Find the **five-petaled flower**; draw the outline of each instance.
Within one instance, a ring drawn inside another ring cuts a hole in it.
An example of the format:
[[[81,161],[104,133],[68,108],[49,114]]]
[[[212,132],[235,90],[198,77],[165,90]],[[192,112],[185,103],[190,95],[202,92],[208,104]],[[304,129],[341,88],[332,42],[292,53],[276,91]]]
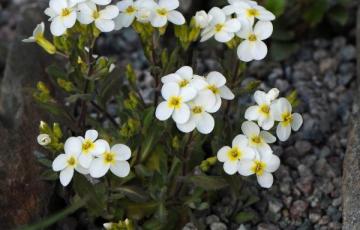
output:
[[[150,17],[150,21],[152,26],[155,27],[162,27],[166,25],[168,20],[169,21],[176,25],[182,25],[185,23],[185,19],[183,15],[178,11],[176,10],[179,6],[179,0],[160,0],[156,5]]]
[[[90,175],[94,178],[99,178],[105,175],[109,170],[115,175],[119,177],[126,177],[130,172],[130,165],[127,161],[131,156],[131,151],[129,147],[123,144],[117,144],[111,147],[106,142],[106,148],[102,153],[94,155],[98,158],[95,158],[91,164],[89,169]]]
[[[222,147],[217,153],[217,157],[219,161],[224,163],[223,167],[225,172],[230,175],[231,175],[235,174],[238,170],[238,164],[243,160],[249,160],[249,161],[255,158],[256,157],[256,153],[253,149],[248,146],[248,138],[241,134],[237,136],[236,136],[232,142],[232,147],[226,146]]]
[[[201,42],[203,42],[209,39],[214,36],[217,41],[225,43],[230,41],[235,35],[235,33],[239,31],[241,27],[241,25],[239,21],[235,19],[227,18],[225,14],[220,8],[214,7],[209,12],[209,16],[212,18],[207,27],[205,27],[201,34],[202,38],[201,37]]]
[[[238,170],[239,174],[245,176],[249,176],[255,174],[257,178],[257,180],[260,186],[264,188],[269,188],[272,186],[273,182],[273,177],[272,173],[276,171],[279,168],[280,164],[280,160],[276,155],[272,154],[268,154],[266,155],[258,156],[254,159],[245,159],[241,161],[239,161],[238,166]]]
[[[162,121],[166,120],[172,116],[173,120],[177,123],[182,124],[186,123],[190,117],[190,109],[186,102],[188,102],[196,97],[196,92],[190,91],[185,91],[181,90],[181,88],[178,83],[170,82],[163,85],[161,92],[162,96],[166,101],[162,102],[158,105],[156,109],[156,114],[155,112],[157,118]]]
[[[292,107],[289,101],[285,98],[281,98],[279,99],[273,103],[272,108],[271,108],[274,119],[279,122],[278,127],[277,125],[276,133],[280,141],[286,141],[289,137],[291,133],[291,130],[298,131],[300,128],[303,122],[302,116],[298,113],[292,113]]]

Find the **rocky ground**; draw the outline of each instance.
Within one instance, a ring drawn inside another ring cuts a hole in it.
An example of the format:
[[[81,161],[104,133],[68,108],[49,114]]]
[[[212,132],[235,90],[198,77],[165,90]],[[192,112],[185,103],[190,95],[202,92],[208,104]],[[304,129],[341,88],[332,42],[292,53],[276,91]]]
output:
[[[245,210],[257,214],[254,222],[239,224],[229,223],[227,212],[233,204],[227,197],[220,201],[200,220],[212,230],[239,229],[253,229],[264,230],[287,229],[341,229],[342,216],[341,197],[342,162],[345,153],[351,114],[359,109],[353,106],[353,94],[355,86],[355,62],[356,52],[353,32],[348,35],[328,39],[318,39],[302,42],[300,51],[289,59],[281,63],[255,62],[250,64],[247,74],[248,79],[254,78],[263,79],[262,89],[269,89],[276,86],[285,95],[295,89],[298,93],[301,104],[295,109],[304,115],[304,124],[302,129],[284,144],[272,146],[276,154],[282,159],[282,165],[275,175],[276,180],[272,189],[256,191],[261,200]],[[99,42],[100,49],[109,54],[116,54],[121,65],[131,62],[141,76],[143,86],[149,85],[150,79],[145,58],[139,48],[139,42],[136,35],[130,30],[126,30],[107,37],[103,37]],[[0,16],[0,74],[4,67],[4,59],[8,42],[13,38],[16,18],[10,16],[14,6],[9,7],[9,1],[1,0]],[[187,230],[194,229],[193,225],[189,223],[183,228]],[[213,65],[211,61],[205,61],[209,68]],[[145,94],[151,93],[145,90]]]

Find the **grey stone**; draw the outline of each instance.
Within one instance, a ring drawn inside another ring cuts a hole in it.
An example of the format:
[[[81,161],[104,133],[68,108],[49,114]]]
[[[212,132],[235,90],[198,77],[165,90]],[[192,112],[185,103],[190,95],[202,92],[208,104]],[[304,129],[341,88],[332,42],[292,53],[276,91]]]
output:
[[[210,226],[210,229],[213,230],[227,230],[227,226],[223,223],[219,222],[214,222],[216,223],[212,223]]]
[[[214,215],[209,215],[211,216],[207,216],[205,221],[207,225],[211,225],[212,223],[219,222],[219,220],[220,220],[218,216]]]
[[[352,45],[348,45],[346,46],[342,49],[340,51],[340,56],[342,59],[342,60],[346,61],[350,61],[355,59],[356,55],[356,48]]]
[[[192,223],[188,223],[181,229],[184,230],[197,230],[196,226]]]
[[[38,125],[41,117],[46,118],[35,106],[28,89],[34,87],[37,81],[46,79],[44,68],[47,64],[49,56],[37,46],[33,44],[25,44],[20,41],[32,34],[33,29],[37,23],[43,21],[42,16],[43,9],[36,7],[24,7],[19,13],[22,17],[17,26],[16,37],[10,47],[6,63],[6,66],[0,89],[0,133],[1,139],[0,162],[6,162],[5,166],[0,168],[0,207],[3,213],[0,217],[0,229],[16,229],[18,226],[30,223],[40,219],[45,213],[49,198],[52,192],[51,187],[46,183],[40,179],[41,168],[34,155],[34,151],[39,148],[35,140],[38,129]]]
[[[316,223],[320,220],[321,216],[321,214],[317,212],[310,211],[309,215],[309,219],[312,223]]]
[[[297,169],[298,169],[299,175],[302,177],[306,177],[313,176],[312,172],[311,171],[306,165],[302,164],[300,164]]]
[[[312,147],[311,143],[307,141],[299,140],[297,142],[296,140],[295,147],[296,149],[299,155],[299,156],[303,156],[311,151]]]
[[[268,207],[270,212],[274,213],[278,213],[283,207],[283,203],[279,200],[275,198],[271,198],[268,203]]]
[[[290,210],[290,214],[293,219],[298,219],[306,215],[306,212],[309,204],[302,200],[296,200],[292,205]]]
[[[276,226],[272,224],[268,223],[261,223],[257,226],[257,230],[278,230],[280,229]]]

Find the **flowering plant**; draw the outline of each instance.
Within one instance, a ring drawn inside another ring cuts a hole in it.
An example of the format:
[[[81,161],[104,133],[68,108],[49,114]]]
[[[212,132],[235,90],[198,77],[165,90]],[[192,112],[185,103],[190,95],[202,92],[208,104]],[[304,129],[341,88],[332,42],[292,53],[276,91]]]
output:
[[[173,229],[193,216],[193,211],[207,209],[215,191],[228,186],[235,195],[240,193],[242,176],[256,175],[259,186],[270,189],[273,183],[273,173],[279,168],[280,160],[273,152],[270,145],[278,139],[285,142],[293,131],[298,131],[302,124],[302,115],[292,112],[292,107],[295,103],[294,95],[288,98],[279,97],[279,90],[259,91],[254,92],[255,105],[248,107],[243,116],[245,105],[236,102],[238,98],[252,93],[259,85],[259,81],[245,83],[242,77],[248,61],[264,59],[268,51],[264,40],[271,37],[275,16],[254,1],[242,0],[229,0],[229,4],[223,8],[214,7],[208,13],[200,10],[187,24],[185,17],[178,10],[179,0],[123,0],[114,5],[108,0],[51,0],[45,12],[49,17],[52,42],[44,37],[45,23],[40,23],[35,29],[33,35],[23,42],[35,42],[50,54],[58,57],[60,61],[46,69],[50,77],[48,82],[38,82],[33,95],[38,105],[47,110],[56,122],[52,127],[47,122],[41,121],[38,143],[48,151],[39,161],[49,167],[45,172],[46,179],[59,179],[67,194],[64,198],[70,205],[80,200],[87,209],[90,218],[102,218],[106,229],[132,229],[140,225],[145,229]],[[153,95],[145,96],[139,88],[136,72],[129,63],[124,71],[126,78],[120,78],[121,70],[117,68],[113,60],[95,54],[96,42],[101,34],[131,26],[139,34],[145,55],[149,63],[154,85],[148,85],[153,91]],[[222,71],[212,70],[203,75],[191,67],[194,51],[199,41],[204,42],[212,38],[228,47],[220,63]],[[166,46],[161,43],[165,36],[173,36],[177,43]],[[233,138],[231,146],[222,147]]]

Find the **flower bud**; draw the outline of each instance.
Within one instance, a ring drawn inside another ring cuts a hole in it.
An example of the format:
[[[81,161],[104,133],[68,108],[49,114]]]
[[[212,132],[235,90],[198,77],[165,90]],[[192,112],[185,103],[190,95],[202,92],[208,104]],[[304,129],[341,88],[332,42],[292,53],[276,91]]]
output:
[[[204,28],[209,24],[212,19],[212,16],[207,14],[206,12],[202,10],[203,11],[198,11],[194,17],[195,21],[195,26],[200,28]]]
[[[44,37],[42,36],[38,36],[40,37],[36,37],[36,43],[40,46],[47,52],[50,54],[55,54],[56,52],[56,47],[49,41]]]
[[[47,134],[41,134],[37,137],[37,141],[39,145],[44,146],[45,146],[51,143],[51,139],[49,135]]]

